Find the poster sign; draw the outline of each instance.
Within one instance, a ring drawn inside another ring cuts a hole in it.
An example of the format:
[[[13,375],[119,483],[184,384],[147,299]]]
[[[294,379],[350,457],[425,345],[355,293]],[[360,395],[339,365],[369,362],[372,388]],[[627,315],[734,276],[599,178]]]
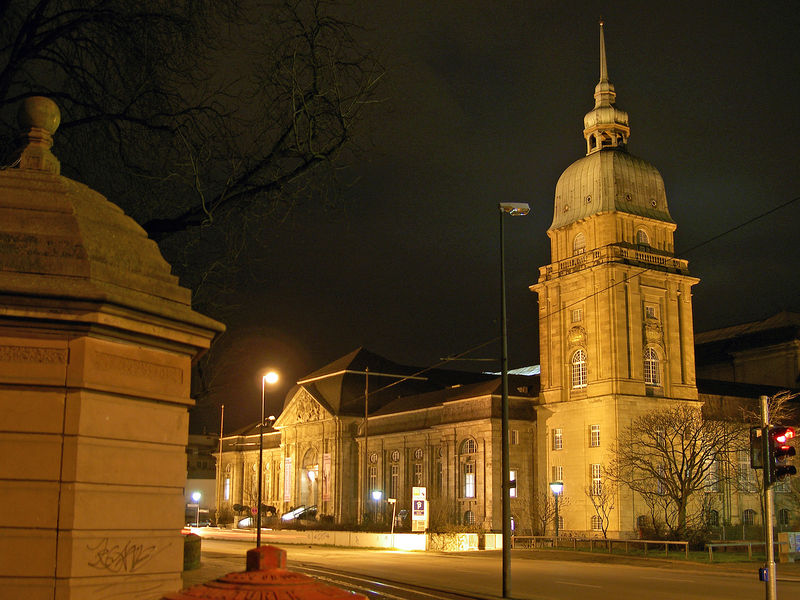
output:
[[[322,459],[322,501],[331,501],[330,488],[331,458],[331,453],[324,453]]]
[[[284,474],[284,502],[290,502],[292,497],[292,488],[293,470],[292,463],[293,465],[292,457],[285,457]]]
[[[412,532],[424,532],[428,526],[428,502],[426,498],[426,487],[412,487],[412,510],[411,514],[412,522]]]

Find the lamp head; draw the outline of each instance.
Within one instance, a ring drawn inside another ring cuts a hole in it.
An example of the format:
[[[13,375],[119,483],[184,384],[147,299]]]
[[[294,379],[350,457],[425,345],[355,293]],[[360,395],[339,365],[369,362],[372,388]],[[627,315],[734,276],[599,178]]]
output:
[[[551,490],[554,495],[559,495],[562,493],[563,489],[563,482],[559,481],[554,481],[549,484]]]
[[[373,500],[378,501],[380,501],[382,497],[382,491],[380,490],[373,490],[372,492],[372,496]]]
[[[499,207],[501,212],[508,214],[512,216],[523,216],[527,215],[530,211],[530,206],[526,203],[499,203]]]
[[[201,492],[197,491],[196,491],[191,494],[192,501],[193,500],[197,504],[200,500],[202,496]]]
[[[270,371],[263,375],[263,381],[268,384],[272,384],[276,383],[279,379],[279,375],[274,371]]]

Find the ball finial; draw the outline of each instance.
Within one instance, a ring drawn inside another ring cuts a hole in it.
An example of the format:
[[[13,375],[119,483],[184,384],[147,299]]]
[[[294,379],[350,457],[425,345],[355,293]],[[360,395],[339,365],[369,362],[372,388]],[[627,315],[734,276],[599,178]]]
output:
[[[59,108],[55,102],[48,98],[39,96],[35,96],[26,98],[21,105],[18,114],[18,122],[21,130],[26,131],[35,128],[46,130],[52,137],[60,124],[61,117]]]

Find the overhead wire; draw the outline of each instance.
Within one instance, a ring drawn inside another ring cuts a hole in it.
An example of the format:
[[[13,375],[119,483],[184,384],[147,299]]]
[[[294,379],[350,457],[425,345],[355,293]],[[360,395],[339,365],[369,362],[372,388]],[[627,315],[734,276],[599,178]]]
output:
[[[439,368],[452,362],[460,360],[472,353],[485,347],[496,343],[500,340],[500,336],[496,336],[456,354],[451,355],[430,366],[421,369],[405,378],[396,380],[370,393],[376,394],[395,386],[414,377],[418,377],[428,372]],[[795,203],[800,201],[800,195],[785,202],[715,235],[683,251],[678,258],[682,258],[711,243]],[[630,281],[652,269],[648,267],[642,267],[638,271],[624,277],[619,281],[615,281],[606,287],[595,291],[567,305],[558,308],[538,318],[537,323],[555,316],[585,301],[610,290],[617,286]]]

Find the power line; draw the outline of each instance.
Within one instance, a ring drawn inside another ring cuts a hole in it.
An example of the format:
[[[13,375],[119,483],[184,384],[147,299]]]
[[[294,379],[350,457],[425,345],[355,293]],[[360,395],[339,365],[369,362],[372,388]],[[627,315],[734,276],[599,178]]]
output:
[[[711,243],[795,203],[800,201],[800,195],[753,217],[733,227],[711,237],[693,246],[682,252],[683,257]],[[373,392],[378,393],[395,386],[413,377],[417,377],[451,362],[461,359],[476,351],[499,341],[499,335],[472,347],[459,353],[453,354],[428,367],[421,369],[404,379],[396,380]],[[630,281],[651,269],[643,266],[639,271],[625,277],[621,280],[613,283],[602,289],[597,290],[582,298],[538,318],[537,323],[554,316],[576,305],[608,291],[619,285]],[[524,332],[529,327],[523,327]]]

